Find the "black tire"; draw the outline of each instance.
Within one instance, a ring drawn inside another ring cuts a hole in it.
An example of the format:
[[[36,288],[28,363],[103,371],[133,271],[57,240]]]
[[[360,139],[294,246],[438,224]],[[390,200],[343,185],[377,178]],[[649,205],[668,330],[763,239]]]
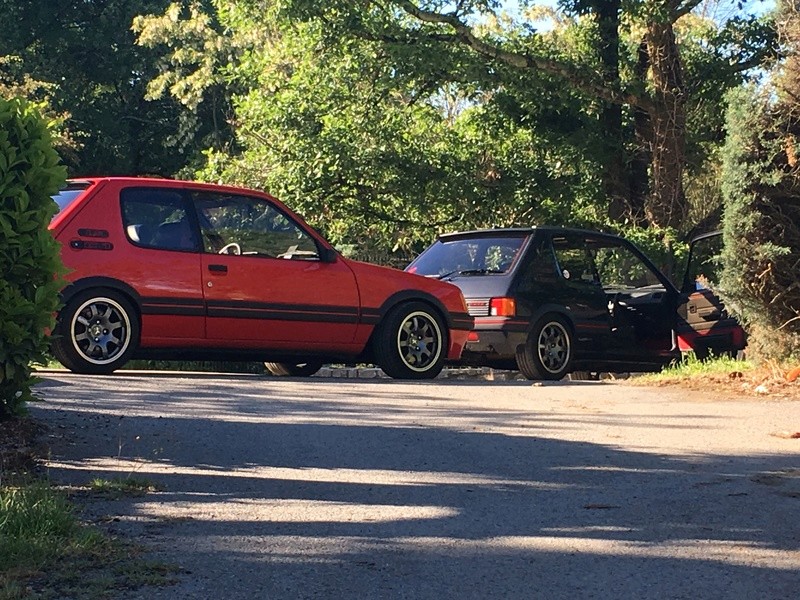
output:
[[[516,354],[517,366],[524,376],[532,380],[560,380],[569,373],[573,355],[573,337],[570,326],[565,319],[556,314],[543,316],[534,326],[530,332],[525,344],[519,347]]]
[[[447,332],[443,320],[436,310],[423,302],[413,301],[400,305],[389,312],[378,326],[373,339],[373,348],[376,362],[384,372],[392,378],[403,379],[431,379],[437,376],[443,368],[448,346]]]
[[[117,292],[107,289],[95,289],[79,293],[69,300],[59,313],[51,346],[54,356],[68,369],[76,373],[87,374],[108,374],[123,366],[127,362],[138,345],[140,327],[136,311],[128,299]]]
[[[323,366],[323,362],[313,361],[302,363],[284,363],[264,362],[266,368],[272,375],[277,376],[309,377],[318,372]]]

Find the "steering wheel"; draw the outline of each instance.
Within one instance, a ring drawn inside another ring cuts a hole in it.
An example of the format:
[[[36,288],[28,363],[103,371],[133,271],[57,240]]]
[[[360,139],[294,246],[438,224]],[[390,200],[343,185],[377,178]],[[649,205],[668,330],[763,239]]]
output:
[[[240,255],[242,254],[240,244],[233,242],[231,242],[222,247],[218,252],[218,254],[225,254]]]

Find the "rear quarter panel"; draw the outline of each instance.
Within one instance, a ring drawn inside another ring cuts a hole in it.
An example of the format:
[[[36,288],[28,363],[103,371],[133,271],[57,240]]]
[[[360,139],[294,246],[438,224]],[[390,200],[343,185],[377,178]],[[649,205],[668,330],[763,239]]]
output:
[[[108,180],[99,182],[79,201],[70,206],[68,213],[55,220],[51,228],[53,235],[62,246],[61,255],[68,272],[65,279],[70,282],[80,282],[89,278],[100,278],[124,283],[134,291],[137,297],[130,298],[141,312],[143,308],[141,338],[142,346],[175,345],[175,338],[181,338],[184,345],[205,337],[203,315],[179,315],[174,307],[183,303],[197,301],[201,293],[200,268],[200,254],[172,252],[134,246],[127,238],[123,229],[119,195],[121,188],[131,185],[142,185],[138,182]],[[97,242],[110,245],[110,249],[81,248],[76,245]],[[161,302],[161,308],[155,306],[157,300]]]

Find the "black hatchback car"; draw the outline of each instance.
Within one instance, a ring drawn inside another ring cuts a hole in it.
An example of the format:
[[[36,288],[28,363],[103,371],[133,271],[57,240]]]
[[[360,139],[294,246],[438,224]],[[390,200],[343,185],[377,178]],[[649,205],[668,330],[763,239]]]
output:
[[[699,354],[735,352],[745,347],[745,334],[736,321],[728,315],[718,298],[691,279],[681,291],[637,248],[624,238],[598,232],[552,227],[481,230],[443,235],[408,266],[406,271],[450,281],[461,288],[476,324],[462,355],[462,363],[519,370],[529,379],[560,379],[572,372],[629,371],[654,371],[679,357],[682,351],[694,350]]]

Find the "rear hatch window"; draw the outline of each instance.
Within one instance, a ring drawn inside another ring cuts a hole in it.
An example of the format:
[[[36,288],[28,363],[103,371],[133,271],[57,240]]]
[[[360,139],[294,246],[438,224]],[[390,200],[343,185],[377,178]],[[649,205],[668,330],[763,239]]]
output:
[[[412,273],[441,279],[468,276],[503,274],[508,273],[516,261],[526,236],[515,237],[497,236],[495,237],[475,237],[448,239],[440,239],[413,261],[406,270]]]

